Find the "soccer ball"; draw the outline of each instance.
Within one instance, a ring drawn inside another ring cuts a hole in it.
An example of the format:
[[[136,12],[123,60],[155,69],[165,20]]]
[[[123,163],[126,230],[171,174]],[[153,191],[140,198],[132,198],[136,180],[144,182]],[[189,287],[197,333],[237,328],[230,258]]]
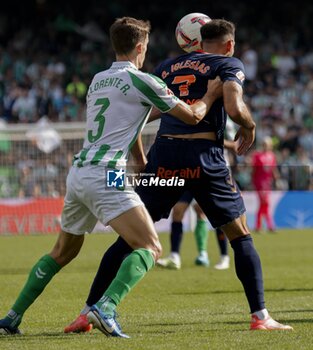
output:
[[[175,33],[176,39],[179,45],[184,51],[189,52],[195,51],[201,49],[200,42],[201,44],[201,37],[200,28],[207,22],[211,21],[210,17],[204,14],[200,13],[190,13],[182,18],[178,23],[176,29]]]

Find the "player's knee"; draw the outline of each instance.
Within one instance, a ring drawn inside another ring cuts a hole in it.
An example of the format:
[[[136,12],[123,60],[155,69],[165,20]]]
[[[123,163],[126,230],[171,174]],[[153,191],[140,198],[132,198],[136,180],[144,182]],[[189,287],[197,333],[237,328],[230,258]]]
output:
[[[241,217],[237,218],[231,222],[227,224],[222,226],[222,230],[230,241],[243,236],[251,234],[246,223],[245,215]]]
[[[163,249],[161,244],[160,241],[158,241],[157,246],[156,256],[156,260],[157,260],[161,257],[163,253]]]
[[[150,234],[146,233],[145,237],[141,236],[135,236],[129,237],[126,241],[129,246],[134,250],[142,248],[149,250],[152,254],[155,261],[161,256],[162,252],[162,247],[158,237],[157,234]]]
[[[199,207],[198,203],[195,203],[193,206],[194,209],[197,215],[197,218],[202,219],[206,219],[206,217],[200,206]]]
[[[183,219],[186,209],[185,207],[179,205],[175,205],[177,206],[174,206],[172,216],[172,220],[175,222],[181,222]]]
[[[156,261],[161,257],[162,253],[162,246],[159,240],[155,242],[154,243],[154,244],[149,247],[149,249],[151,252],[155,261]]]

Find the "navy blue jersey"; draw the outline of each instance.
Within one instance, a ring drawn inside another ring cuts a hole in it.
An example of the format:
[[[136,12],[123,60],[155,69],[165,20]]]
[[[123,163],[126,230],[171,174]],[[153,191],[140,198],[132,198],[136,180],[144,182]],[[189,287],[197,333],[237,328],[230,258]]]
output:
[[[244,68],[242,62],[237,58],[199,52],[192,52],[178,57],[165,60],[156,68],[155,75],[163,79],[174,94],[188,104],[193,104],[204,95],[207,90],[207,85],[208,79],[215,79],[218,75],[223,82],[230,80],[235,81],[242,86],[244,79]],[[223,106],[223,100],[218,98],[214,103],[208,113],[202,121],[196,125],[188,125],[174,117],[167,114],[162,114],[160,127],[158,132],[158,136],[166,134],[185,134],[214,131],[218,142],[223,143],[223,139],[227,116]]]

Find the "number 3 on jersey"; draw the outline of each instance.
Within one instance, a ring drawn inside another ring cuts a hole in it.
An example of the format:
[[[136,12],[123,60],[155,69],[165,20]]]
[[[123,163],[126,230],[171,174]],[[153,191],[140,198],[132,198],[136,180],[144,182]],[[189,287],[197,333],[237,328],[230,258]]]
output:
[[[196,80],[196,76],[192,74],[192,75],[175,76],[172,82],[172,84],[182,84],[179,86],[180,96],[181,97],[185,97],[189,95],[189,85],[193,84]]]
[[[99,123],[97,131],[95,135],[93,135],[93,131],[92,130],[88,130],[88,140],[91,144],[92,143],[96,142],[102,135],[104,128],[105,122],[105,118],[104,114],[105,110],[109,107],[110,103],[108,98],[100,98],[96,100],[95,105],[100,105],[102,106],[100,110],[96,116],[94,120],[94,122],[98,122]]]

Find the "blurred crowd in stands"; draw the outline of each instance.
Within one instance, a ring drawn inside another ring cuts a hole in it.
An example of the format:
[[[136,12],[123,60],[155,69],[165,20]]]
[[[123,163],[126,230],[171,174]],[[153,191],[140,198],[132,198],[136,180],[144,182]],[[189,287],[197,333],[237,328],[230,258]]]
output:
[[[248,3],[241,1],[236,2],[236,8],[228,1],[208,6],[205,1],[199,1],[196,11],[190,4],[182,6],[178,1],[166,2],[162,0],[149,6],[149,11],[144,7],[135,8],[131,3],[125,0],[115,1],[100,5],[94,0],[84,3],[78,3],[71,0],[63,4],[56,1],[53,5],[44,0],[17,2],[12,0],[11,5],[7,4],[0,16],[0,118],[8,123],[34,123],[44,116],[48,117],[51,122],[64,122],[83,121],[85,117],[85,97],[91,79],[95,73],[108,67],[114,56],[108,40],[108,28],[115,18],[127,15],[148,19],[152,22],[152,31],[149,46],[149,51],[144,69],[151,72],[159,62],[169,56],[181,53],[174,38],[174,31],[177,21],[184,15],[190,12],[203,12],[214,18],[224,18],[233,21],[237,26],[236,51],[235,55],[244,62],[246,73],[245,96],[257,123],[256,148],[265,136],[271,136],[280,166],[300,166],[301,171],[309,172],[309,182],[302,186],[312,189],[311,173],[313,158],[313,28],[311,22],[313,14],[313,4],[305,0],[301,7],[288,0],[281,9],[275,2],[268,2],[265,10],[264,4],[253,0]],[[239,170],[237,174],[237,179],[242,189],[250,189],[249,169],[249,156],[235,159]],[[286,181],[276,185],[282,189],[293,189],[291,184]]]

